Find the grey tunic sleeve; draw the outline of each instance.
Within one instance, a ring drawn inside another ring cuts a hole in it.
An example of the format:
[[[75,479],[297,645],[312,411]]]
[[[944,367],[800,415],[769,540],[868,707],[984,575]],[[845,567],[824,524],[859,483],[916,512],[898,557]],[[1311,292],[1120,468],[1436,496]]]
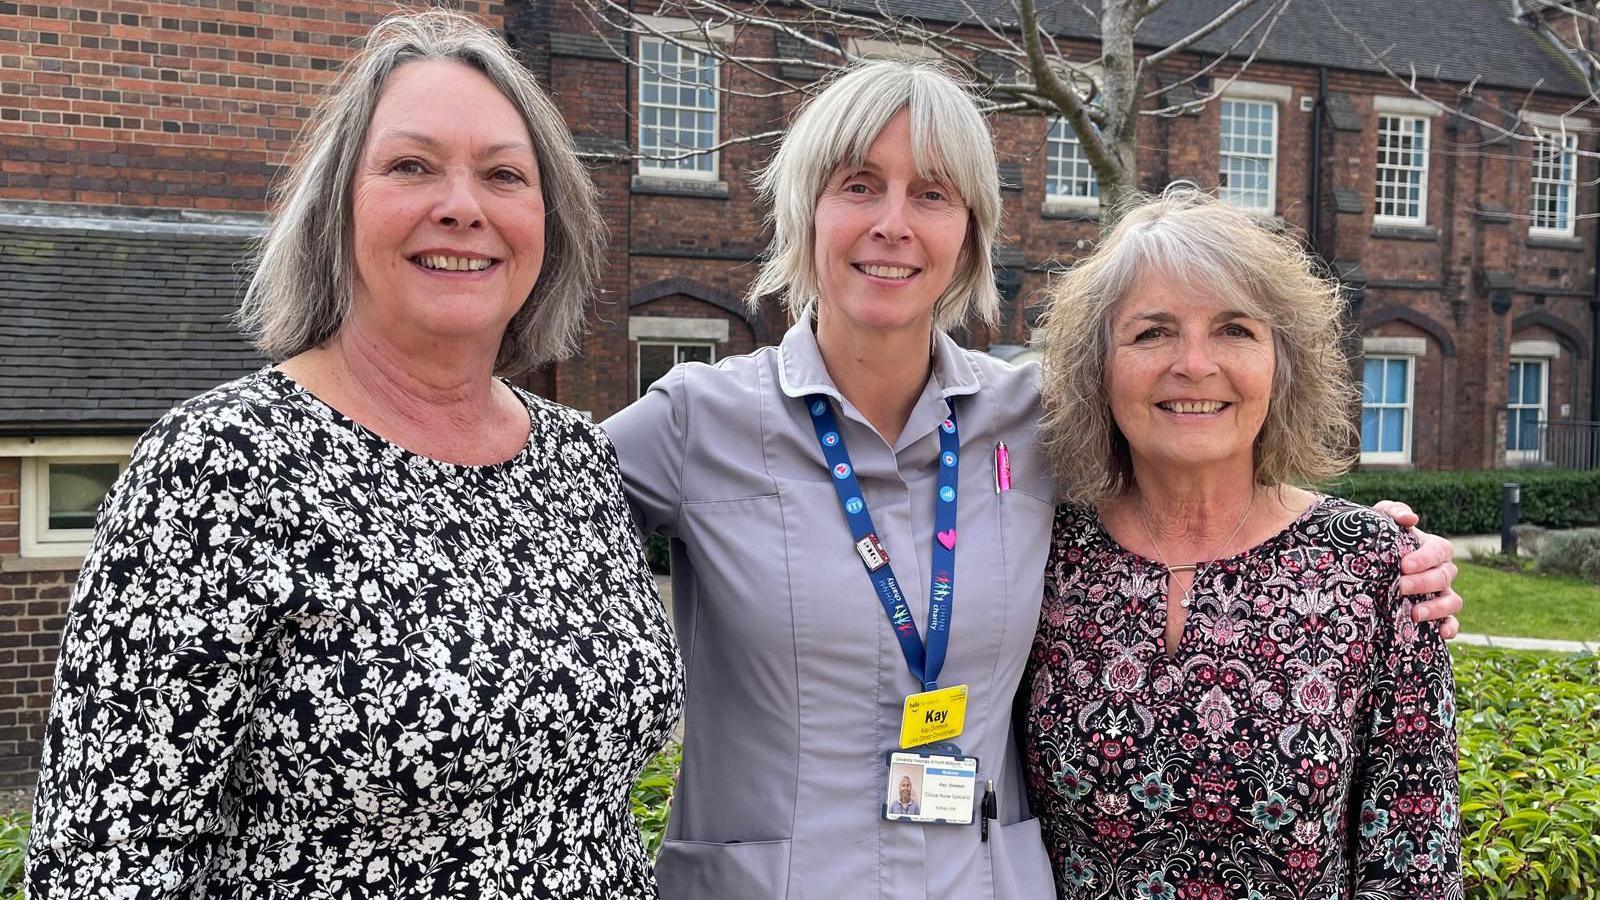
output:
[[[685,367],[679,365],[660,380],[639,400],[605,420],[601,426],[616,447],[629,503],[639,527],[646,534],[659,530],[674,537],[679,507],[683,498],[683,477],[687,440],[687,412],[682,400]]]

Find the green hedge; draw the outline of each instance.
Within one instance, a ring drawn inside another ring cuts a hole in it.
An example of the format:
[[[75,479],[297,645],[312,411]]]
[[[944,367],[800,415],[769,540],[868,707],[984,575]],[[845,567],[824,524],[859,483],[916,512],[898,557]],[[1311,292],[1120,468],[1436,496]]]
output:
[[[1405,502],[1421,515],[1422,527],[1431,532],[1446,535],[1497,533],[1500,528],[1501,484],[1508,481],[1522,484],[1520,522],[1552,528],[1570,528],[1600,524],[1600,470],[1587,472],[1563,470],[1521,469],[1509,470],[1446,472],[1363,472],[1350,474],[1321,486],[1326,492],[1368,505],[1386,498]]]

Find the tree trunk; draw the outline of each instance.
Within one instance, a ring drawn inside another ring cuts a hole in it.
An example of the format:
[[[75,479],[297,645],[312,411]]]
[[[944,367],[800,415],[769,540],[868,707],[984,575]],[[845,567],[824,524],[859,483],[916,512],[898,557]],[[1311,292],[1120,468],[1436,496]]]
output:
[[[1105,116],[1102,132],[1107,153],[1106,166],[1095,165],[1099,186],[1102,230],[1109,229],[1119,219],[1125,205],[1138,189],[1137,133],[1139,94],[1135,64],[1134,37],[1141,15],[1142,0],[1104,0],[1101,13],[1102,57],[1101,105]]]

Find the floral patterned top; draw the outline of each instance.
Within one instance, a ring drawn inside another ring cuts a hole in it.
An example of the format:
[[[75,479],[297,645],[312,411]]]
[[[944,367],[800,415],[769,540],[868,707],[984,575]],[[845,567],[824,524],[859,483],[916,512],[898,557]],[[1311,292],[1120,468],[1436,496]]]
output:
[[[42,762],[25,881],[34,898],[640,898],[657,894],[627,799],[632,779],[669,734],[683,701],[677,649],[631,522],[611,444],[580,414],[519,391],[533,424],[527,444],[510,461],[486,466],[453,465],[410,453],[345,418],[276,370],[266,369],[181,405],[146,433],[104,504],[67,620]]]
[[[1459,898],[1461,894],[1454,694],[1449,657],[1434,626],[1413,624],[1408,600],[1398,592],[1399,560],[1413,543],[1384,516],[1335,498],[1321,498],[1284,531],[1238,556],[1200,566],[1182,642],[1172,658],[1164,650],[1166,568],[1116,545],[1093,510],[1066,504],[1057,510],[1040,623],[1026,675],[1026,764],[1033,812],[1039,817],[1062,899],[1217,900],[1284,898]]]

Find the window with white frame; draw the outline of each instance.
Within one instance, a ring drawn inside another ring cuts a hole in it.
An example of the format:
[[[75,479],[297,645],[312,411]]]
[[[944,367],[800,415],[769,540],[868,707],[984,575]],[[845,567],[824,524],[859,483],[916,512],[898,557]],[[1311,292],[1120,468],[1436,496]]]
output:
[[[636,396],[641,396],[658,380],[665,375],[676,365],[687,362],[715,363],[716,346],[714,342],[699,342],[640,340],[638,344]]]
[[[1046,191],[1048,199],[1083,205],[1094,205],[1098,203],[1098,186],[1097,177],[1075,131],[1065,119],[1058,118],[1053,120],[1048,138]]]
[[[1219,161],[1219,195],[1225,201],[1250,211],[1271,214],[1275,209],[1275,179],[1277,123],[1277,104],[1269,102],[1223,98],[1221,102]]]
[[[1508,460],[1534,461],[1541,458],[1542,445],[1540,431],[1540,424],[1547,419],[1548,369],[1547,360],[1532,358],[1513,358],[1509,365],[1506,442]]]
[[[639,119],[638,142],[641,172],[676,178],[716,179],[718,155],[714,149],[719,131],[718,68],[715,56],[652,37],[639,39]]]
[[[1530,233],[1569,236],[1574,233],[1574,214],[1573,203],[1575,196],[1577,135],[1571,133],[1563,135],[1544,135],[1534,146],[1532,162],[1531,211]]]
[[[1361,461],[1365,463],[1410,462],[1412,420],[1412,396],[1414,360],[1412,356],[1381,356],[1367,355],[1364,361],[1362,385]]]
[[[1394,115],[1379,115],[1377,155],[1375,221],[1399,224],[1426,225],[1429,118],[1422,116]]]
[[[22,459],[21,507],[21,555],[35,557],[57,557],[80,556],[88,552],[98,510],[107,492],[126,465],[128,457],[124,455],[36,457]]]

